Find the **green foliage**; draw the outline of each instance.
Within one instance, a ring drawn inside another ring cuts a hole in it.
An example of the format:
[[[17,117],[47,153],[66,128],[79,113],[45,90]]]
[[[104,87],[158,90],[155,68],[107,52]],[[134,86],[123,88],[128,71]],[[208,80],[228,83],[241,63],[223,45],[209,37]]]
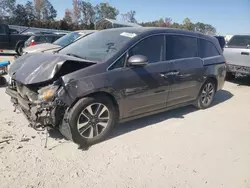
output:
[[[198,31],[202,33],[214,35],[216,32],[216,30],[212,25],[199,22],[193,24],[189,18],[185,18],[181,24],[179,23],[173,22],[172,24],[172,19],[170,18],[165,18],[165,20],[161,18],[161,19],[155,21],[149,22],[145,22],[140,24],[143,26],[148,27],[165,27],[182,29],[192,31]]]
[[[54,21],[57,16],[57,12],[49,0],[37,0],[29,1],[25,4],[17,4],[15,0],[1,0],[0,9],[0,22],[3,23],[26,26],[39,27],[43,28],[56,29],[70,30],[89,29],[94,29],[95,27],[94,23],[99,20],[103,18],[116,19],[119,13],[119,11],[108,3],[101,3],[94,6],[90,1],[84,0],[72,0],[72,10],[68,9],[65,10],[65,15],[63,19],[59,21]],[[210,34],[216,34],[216,29],[212,25],[199,22],[193,24],[189,18],[185,18],[182,23],[173,22],[171,18],[167,17],[167,18],[156,20],[155,21],[138,23],[143,26],[154,27],[163,27],[176,28],[188,30],[193,31],[199,31],[203,33]],[[137,23],[135,10],[131,10],[124,14],[120,14],[123,20],[128,22]]]
[[[119,12],[116,8],[109,5],[109,3],[102,3],[98,4],[95,8],[96,10],[96,14],[97,20],[104,18],[115,19],[116,19],[116,18],[119,13]]]

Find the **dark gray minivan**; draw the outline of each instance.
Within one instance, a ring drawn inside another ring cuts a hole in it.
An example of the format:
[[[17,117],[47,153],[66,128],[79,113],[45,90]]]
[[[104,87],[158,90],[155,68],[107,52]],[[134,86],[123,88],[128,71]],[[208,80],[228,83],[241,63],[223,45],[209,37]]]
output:
[[[44,53],[28,54],[19,58],[10,66],[9,73],[11,77],[11,81],[5,92],[10,95],[15,107],[19,108],[25,115],[34,128],[54,127],[59,129],[64,136],[81,145],[90,145],[101,142],[118,122],[122,122],[183,106],[192,104],[201,109],[208,108],[212,103],[215,93],[223,87],[226,74],[225,60],[218,40],[214,37],[195,32],[163,28],[131,27],[129,28],[119,28],[100,31],[79,40],[55,53]]]

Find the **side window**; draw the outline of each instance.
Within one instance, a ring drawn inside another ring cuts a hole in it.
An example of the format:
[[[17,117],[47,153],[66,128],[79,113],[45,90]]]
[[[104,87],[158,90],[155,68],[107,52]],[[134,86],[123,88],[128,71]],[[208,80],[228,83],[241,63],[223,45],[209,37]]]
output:
[[[194,57],[198,57],[198,51],[197,38],[185,36],[171,35],[173,36],[167,36],[166,45],[166,59],[169,60],[187,58]]]
[[[126,58],[126,54],[124,55],[117,61],[116,62],[116,63],[111,66],[110,69],[111,70],[124,67]]]
[[[143,55],[147,57],[149,61],[149,63],[159,62],[163,60],[164,58],[164,35],[157,35],[159,36],[155,36],[149,37],[143,40],[137,44],[131,49],[130,48],[129,55],[130,57],[134,55]]]
[[[0,34],[5,34],[5,30],[4,26],[0,26]]]
[[[200,40],[200,57],[203,58],[212,57],[220,55],[218,51],[214,45],[214,44],[209,41],[201,39]]]
[[[40,36],[37,40],[37,42],[44,43],[51,43],[52,42],[52,38],[54,37],[51,36]]]

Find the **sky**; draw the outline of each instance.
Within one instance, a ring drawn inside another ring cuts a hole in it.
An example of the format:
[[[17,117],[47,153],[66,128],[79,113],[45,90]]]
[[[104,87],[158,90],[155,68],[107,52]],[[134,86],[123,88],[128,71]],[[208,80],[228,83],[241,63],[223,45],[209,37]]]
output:
[[[136,10],[136,18],[138,22],[153,21],[161,18],[170,17],[174,21],[180,23],[185,19],[183,18],[189,17],[193,23],[201,22],[213,25],[217,30],[218,33],[223,35],[230,34],[250,34],[250,0],[105,0],[88,0],[94,5],[95,5],[101,2],[107,2],[111,5],[117,8],[121,13],[125,13],[131,10]],[[67,8],[72,9],[72,0],[50,0],[50,1],[58,12],[58,19],[63,18],[65,9]],[[17,0],[18,3],[25,3],[27,0]],[[119,15],[117,20],[121,19]]]

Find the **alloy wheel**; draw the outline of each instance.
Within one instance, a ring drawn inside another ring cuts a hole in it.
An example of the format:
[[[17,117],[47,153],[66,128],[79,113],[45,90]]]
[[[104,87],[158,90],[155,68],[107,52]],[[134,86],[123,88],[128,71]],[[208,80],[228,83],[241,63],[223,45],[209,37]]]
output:
[[[110,113],[108,109],[104,104],[98,103],[95,103],[88,105],[81,113],[78,118],[77,127],[77,128],[79,132],[82,137],[90,139],[95,137],[99,135],[105,130],[109,123],[110,119]]]
[[[202,104],[206,106],[210,105],[213,99],[214,94],[215,92],[214,85],[210,82],[206,84],[202,91],[201,96],[201,100]]]

